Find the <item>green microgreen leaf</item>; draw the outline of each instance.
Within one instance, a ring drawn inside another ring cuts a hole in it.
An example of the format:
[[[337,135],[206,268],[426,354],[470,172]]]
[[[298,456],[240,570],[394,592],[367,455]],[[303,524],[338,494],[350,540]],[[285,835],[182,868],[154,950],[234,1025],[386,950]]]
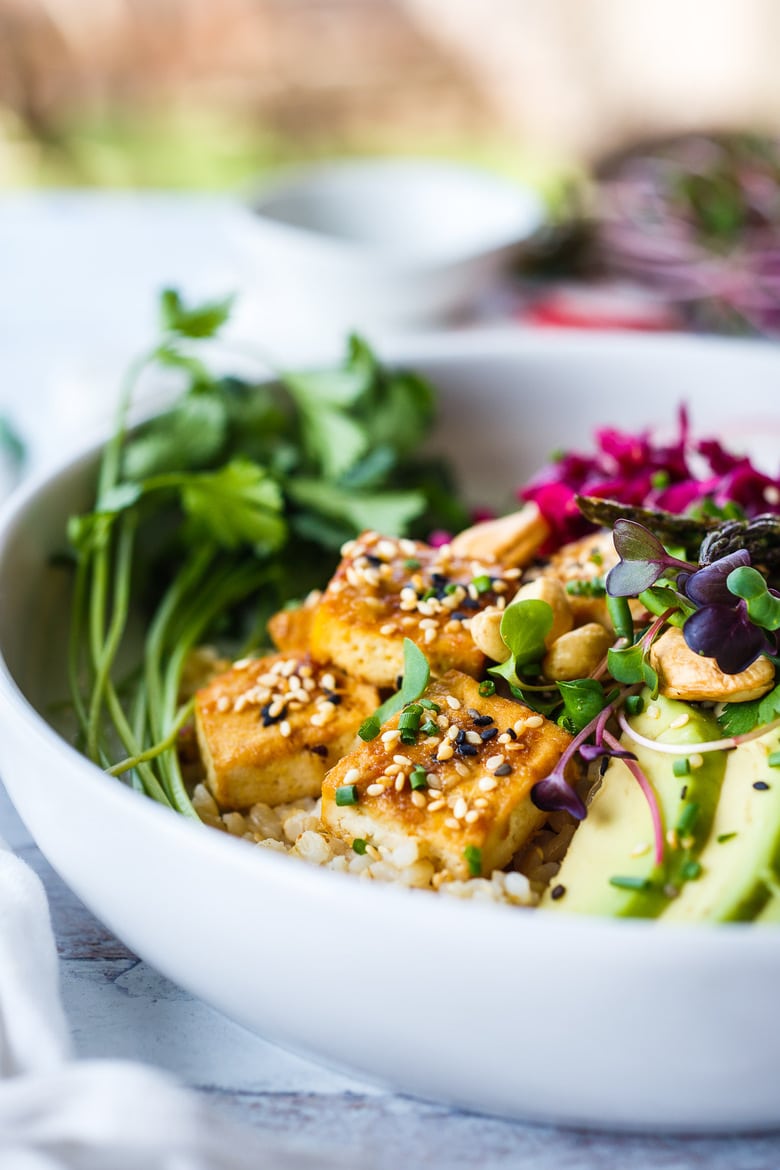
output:
[[[767,581],[758,570],[749,566],[742,566],[729,573],[726,583],[730,592],[745,601],[750,619],[754,624],[768,630],[780,629],[780,598],[776,598],[770,593]]]
[[[404,638],[403,646],[404,654],[404,663],[402,683],[400,690],[384,702],[373,715],[368,717],[360,727],[358,734],[365,742],[374,739],[379,732],[380,726],[409,704],[414,703],[423,693],[427,687],[430,677],[430,667],[427,659],[421,650],[408,638]]]
[[[636,684],[644,681],[643,663],[644,649],[640,643],[622,648],[610,648],[607,653],[607,668],[612,677],[618,682],[626,684]]]
[[[553,614],[551,606],[546,602],[536,599],[528,599],[510,604],[503,612],[500,627],[501,637],[511,654],[507,661],[489,669],[490,674],[503,678],[512,685],[522,687],[522,682],[518,675],[523,666],[536,661],[544,655],[545,640],[553,625]]]
[[[193,306],[187,306],[177,290],[169,288],[162,291],[160,302],[160,311],[163,327],[166,332],[178,334],[184,337],[201,339],[214,337],[229,318],[235,299],[232,295],[217,301],[212,301]]]
[[[595,679],[580,679],[569,682],[559,682],[557,686],[563,700],[564,708],[563,718],[567,719],[569,725],[566,729],[576,734],[591,722],[605,706],[607,702],[602,684]]]

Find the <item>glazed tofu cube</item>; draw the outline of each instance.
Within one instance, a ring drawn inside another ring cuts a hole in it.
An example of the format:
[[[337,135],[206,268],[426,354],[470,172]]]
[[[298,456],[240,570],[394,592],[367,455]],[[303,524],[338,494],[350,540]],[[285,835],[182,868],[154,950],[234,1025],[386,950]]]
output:
[[[267,629],[273,643],[278,650],[284,653],[307,654],[310,648],[312,621],[317,606],[321,598],[321,591],[312,591],[302,604],[286,609],[280,610],[269,619]]]
[[[376,739],[357,747],[328,773],[323,784],[322,816],[326,826],[349,843],[358,837],[390,854],[406,843],[414,842],[416,857],[432,861],[442,880],[488,874],[507,865],[514,854],[544,822],[546,814],[535,807],[530,798],[531,788],[554,768],[571,738],[554,724],[515,701],[480,695],[478,682],[454,670],[429,686],[425,697],[440,710],[424,711],[415,744],[400,744],[399,715],[388,721]],[[428,719],[438,724],[434,735]]]
[[[427,656],[433,675],[453,669],[478,677],[485,667],[485,656],[474,643],[469,628],[469,618],[491,606],[503,607],[516,592],[519,569],[508,572],[454,555],[449,545],[436,549],[417,541],[388,539],[369,531],[343,548],[343,559],[314,614],[311,636],[311,652],[315,659],[334,662],[349,673],[381,688],[394,686],[403,669],[403,639],[408,636]]]
[[[209,787],[218,804],[224,809],[241,809],[259,801],[273,806],[307,796],[319,796],[322,780],[328,769],[352,747],[361,722],[376,709],[380,698],[374,687],[347,678],[339,669],[315,665],[307,656],[278,654],[259,659],[244,660],[197,692],[195,715],[197,737]]]

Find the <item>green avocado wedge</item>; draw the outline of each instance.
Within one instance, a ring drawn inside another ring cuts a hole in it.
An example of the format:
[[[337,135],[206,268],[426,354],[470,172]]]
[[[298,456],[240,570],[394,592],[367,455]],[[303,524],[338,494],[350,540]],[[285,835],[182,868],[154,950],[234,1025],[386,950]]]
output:
[[[780,921],[777,868],[780,857],[780,770],[767,765],[768,754],[779,749],[780,737],[776,731],[757,740],[744,744],[727,756],[726,772],[716,813],[709,839],[699,858],[702,870],[700,879],[686,884],[664,915],[664,922]]]
[[[550,910],[615,917],[656,918],[665,913],[679,890],[686,888],[699,873],[698,859],[709,837],[726,768],[726,752],[707,753],[686,775],[675,775],[674,759],[686,760],[684,751],[677,757],[637,745],[624,736],[624,746],[633,751],[658,800],[666,840],[663,866],[653,865],[653,833],[649,808],[638,784],[624,761],[612,760],[589,807],[587,819],[578,828],[552,889],[544,894],[541,905]],[[678,701],[661,698],[651,702],[646,692],[644,712],[630,721],[643,736],[669,744],[690,745],[720,737],[722,733],[710,712]]]

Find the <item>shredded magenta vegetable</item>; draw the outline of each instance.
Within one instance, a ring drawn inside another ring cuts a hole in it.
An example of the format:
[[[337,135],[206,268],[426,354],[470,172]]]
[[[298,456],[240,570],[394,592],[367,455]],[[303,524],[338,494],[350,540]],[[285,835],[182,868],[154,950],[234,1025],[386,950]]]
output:
[[[670,444],[655,443],[650,430],[632,434],[606,427],[595,432],[596,451],[587,454],[571,451],[562,453],[517,493],[520,499],[535,502],[551,528],[551,537],[543,552],[548,553],[594,528],[581,515],[574,500],[577,494],[611,499],[631,505],[660,508],[675,513],[686,513],[703,506],[722,510],[730,506],[729,515],[750,517],[767,512],[780,512],[780,478],[772,478],[756,469],[748,457],[732,454],[716,439],[691,442],[686,409],[680,408],[677,438]],[[694,456],[704,467],[704,474],[697,475],[690,465]]]

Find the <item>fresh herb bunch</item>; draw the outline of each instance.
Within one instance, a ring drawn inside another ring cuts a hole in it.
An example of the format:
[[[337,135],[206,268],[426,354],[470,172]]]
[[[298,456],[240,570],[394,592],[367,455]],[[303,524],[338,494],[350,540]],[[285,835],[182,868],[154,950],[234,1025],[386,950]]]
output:
[[[334,568],[340,545],[366,527],[397,535],[424,535],[435,526],[457,531],[469,521],[444,462],[417,453],[434,419],[435,403],[432,387],[415,374],[385,370],[363,339],[350,337],[345,363],[337,369],[280,375],[277,385],[259,384],[213,372],[198,352],[201,342],[215,338],[229,319],[232,299],[189,307],[173,289],[161,297],[162,338],[133,364],[123,386],[116,430],[103,451],[92,512],[70,518],[68,533],[76,566],[68,674],[80,740],[89,757],[115,775],[127,773],[133,785],[164,804],[195,816],[179,768],[175,742],[193,707],[179,702],[183,667],[193,648],[215,637],[243,654],[265,644],[265,620],[278,608],[324,582]],[[149,367],[175,368],[187,378],[187,387],[170,409],[131,432],[127,414],[139,375]],[[131,613],[145,628],[141,662],[127,662]]]

